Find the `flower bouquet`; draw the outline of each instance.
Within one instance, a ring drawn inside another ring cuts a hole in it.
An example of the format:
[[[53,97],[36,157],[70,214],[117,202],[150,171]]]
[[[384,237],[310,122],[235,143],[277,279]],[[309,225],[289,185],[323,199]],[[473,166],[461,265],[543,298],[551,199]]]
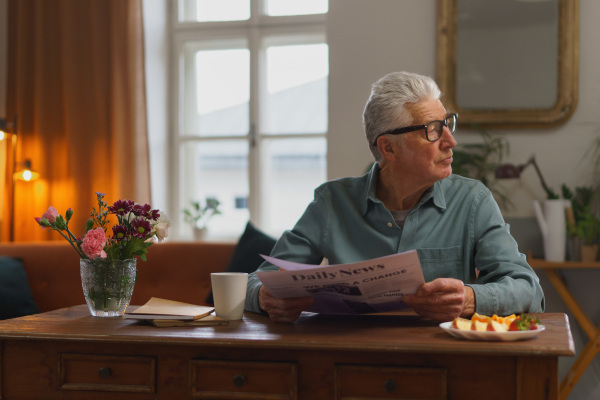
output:
[[[149,204],[140,205],[128,200],[119,200],[109,207],[104,199],[105,193],[96,192],[98,208],[92,207],[91,217],[87,222],[83,236],[76,237],[68,227],[74,211],[69,208],[63,217],[52,205],[41,217],[34,219],[43,228],[51,228],[64,237],[80,256],[80,268],[84,295],[92,316],[119,316],[123,314],[130,301],[136,279],[136,256],[145,261],[148,248],[157,240],[163,240],[167,235],[171,222],[157,210],[152,210]],[[112,226],[112,235],[107,239],[106,235],[110,224],[108,215],[115,215],[118,223]]]

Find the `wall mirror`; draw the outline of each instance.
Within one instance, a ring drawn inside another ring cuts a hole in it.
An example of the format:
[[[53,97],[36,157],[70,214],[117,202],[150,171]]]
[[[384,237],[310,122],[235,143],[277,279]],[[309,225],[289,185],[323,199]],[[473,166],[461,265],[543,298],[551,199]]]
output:
[[[438,0],[437,31],[437,81],[443,93],[443,104],[451,110],[459,113],[461,126],[477,125],[489,128],[517,128],[554,126],[565,122],[573,112],[577,104],[579,7],[576,0]]]

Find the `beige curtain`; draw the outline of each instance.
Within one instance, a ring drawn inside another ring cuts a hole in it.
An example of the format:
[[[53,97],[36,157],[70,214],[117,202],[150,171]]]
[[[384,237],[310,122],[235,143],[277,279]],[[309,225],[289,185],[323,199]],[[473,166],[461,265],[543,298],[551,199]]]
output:
[[[8,115],[18,115],[17,161],[29,159],[42,178],[34,182],[16,182],[14,199],[14,241],[47,240],[62,240],[56,232],[42,231],[33,220],[52,205],[62,214],[70,207],[75,211],[70,226],[76,235],[83,233],[86,221],[96,203],[95,192],[104,192],[109,203],[123,198],[142,203],[150,202],[149,164],[145,100],[143,34],[141,0],[9,0]],[[7,223],[3,226],[2,238],[6,238]]]

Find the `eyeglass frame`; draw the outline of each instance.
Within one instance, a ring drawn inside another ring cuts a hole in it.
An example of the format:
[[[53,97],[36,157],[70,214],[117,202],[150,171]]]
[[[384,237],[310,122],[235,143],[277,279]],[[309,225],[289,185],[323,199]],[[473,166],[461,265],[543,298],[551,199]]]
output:
[[[443,120],[437,120],[431,121],[425,124],[398,128],[383,132],[376,137],[373,143],[373,146],[377,147],[377,141],[381,136],[386,135],[396,135],[400,134],[407,133],[419,130],[424,129],[425,131],[426,140],[433,143],[437,141],[442,137],[441,133],[438,138],[434,140],[430,140],[428,134],[427,126],[433,123],[439,122],[442,126],[442,132],[444,126],[449,129],[452,135],[453,135],[456,130],[456,124],[455,122],[454,130],[450,130],[447,123],[447,119],[454,117],[455,121],[458,122],[458,113],[451,113]]]

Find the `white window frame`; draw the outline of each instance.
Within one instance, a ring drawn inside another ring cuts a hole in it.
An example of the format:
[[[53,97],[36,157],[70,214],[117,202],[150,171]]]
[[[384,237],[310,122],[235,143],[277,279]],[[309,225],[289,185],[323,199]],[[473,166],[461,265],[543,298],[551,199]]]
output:
[[[267,40],[273,42],[275,37],[279,37],[282,44],[299,43],[327,43],[326,30],[326,14],[289,16],[269,16],[264,14],[265,0],[251,0],[251,16],[249,20],[243,21],[209,22],[179,22],[179,1],[172,1],[171,6],[171,25],[172,49],[170,71],[172,97],[170,147],[170,179],[167,185],[169,192],[168,199],[172,225],[172,238],[179,239],[188,237],[180,226],[182,211],[186,206],[180,198],[181,186],[181,167],[179,157],[182,145],[187,142],[197,142],[219,140],[236,140],[245,139],[249,140],[248,171],[249,192],[248,197],[248,208],[251,221],[260,227],[261,213],[259,202],[262,182],[260,174],[261,146],[260,141],[264,139],[291,138],[327,138],[327,130],[322,133],[290,134],[268,134],[262,135],[257,132],[261,117],[258,105],[262,94],[258,92],[267,85],[259,86],[259,80],[265,81],[265,67],[262,58],[263,41]],[[184,92],[179,89],[183,87],[183,70],[182,47],[187,41],[235,38],[247,37],[250,54],[250,67],[249,134],[245,136],[223,136],[215,137],[185,136],[182,131],[184,114],[182,109]]]

